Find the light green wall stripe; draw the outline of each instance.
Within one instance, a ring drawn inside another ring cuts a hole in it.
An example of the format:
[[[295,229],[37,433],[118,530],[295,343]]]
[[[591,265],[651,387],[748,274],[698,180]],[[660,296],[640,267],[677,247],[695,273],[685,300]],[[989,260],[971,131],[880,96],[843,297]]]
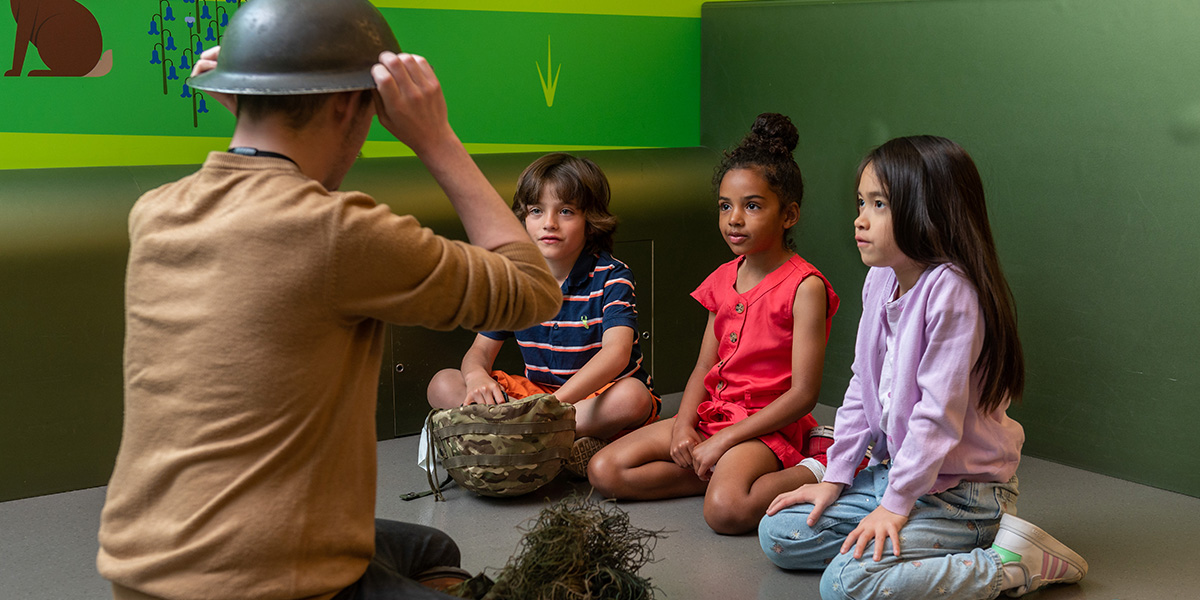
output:
[[[448,10],[469,10],[499,12],[531,12],[572,14],[699,18],[701,14],[701,5],[705,0],[660,0],[656,1],[634,0],[580,0],[569,2],[558,0],[516,0],[501,2],[482,0],[371,0],[379,8],[414,8]],[[736,0],[706,0],[724,2]]]
[[[515,0],[503,2],[492,0],[370,0],[379,8],[410,8],[448,10],[465,10],[499,12],[529,12],[571,14],[664,17],[701,18],[701,4],[708,3],[741,2],[768,2],[773,0],[576,0],[568,4],[562,0]],[[907,2],[923,0],[791,0],[795,3],[822,4],[868,2]]]
[[[208,152],[225,150],[228,146],[229,137],[126,136],[103,135],[10,133],[0,132],[0,170],[39,168],[200,164]],[[561,145],[485,143],[465,143],[467,150],[472,154],[517,153],[521,152],[584,151],[639,148],[634,146]],[[368,141],[363,148],[363,157],[390,157],[413,156],[412,151],[400,142]]]
[[[564,145],[524,144],[494,143],[463,143],[470,154],[527,153],[540,152],[544,153],[553,152],[570,152],[604,150],[631,149],[639,149],[643,147],[631,146]],[[415,155],[408,147],[399,142],[375,141],[367,141],[364,145],[361,156],[370,158],[412,156]]]
[[[0,132],[0,170],[34,168],[199,164],[208,152],[227,149],[229,137],[142,136],[22,133]]]

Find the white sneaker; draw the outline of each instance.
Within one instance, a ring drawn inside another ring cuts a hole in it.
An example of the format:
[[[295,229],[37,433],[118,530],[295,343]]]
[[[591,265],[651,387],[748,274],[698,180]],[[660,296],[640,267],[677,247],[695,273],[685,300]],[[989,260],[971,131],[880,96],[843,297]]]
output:
[[[1004,564],[1018,566],[1025,574],[1024,584],[1012,589],[1006,590],[1006,594],[1014,597],[1023,595],[1050,584],[1061,583],[1067,584],[1079,582],[1088,572],[1087,562],[1079,555],[1033,524],[1006,513],[1001,520],[994,545],[1020,556],[1019,562]]]

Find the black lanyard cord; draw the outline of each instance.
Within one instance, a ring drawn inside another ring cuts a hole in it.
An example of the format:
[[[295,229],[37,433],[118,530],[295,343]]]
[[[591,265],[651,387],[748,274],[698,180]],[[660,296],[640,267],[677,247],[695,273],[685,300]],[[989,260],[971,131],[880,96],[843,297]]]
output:
[[[269,151],[265,151],[250,147],[232,147],[227,150],[227,152],[245,156],[256,156],[278,158],[286,160],[300,166],[294,160],[287,156],[279,153]]]

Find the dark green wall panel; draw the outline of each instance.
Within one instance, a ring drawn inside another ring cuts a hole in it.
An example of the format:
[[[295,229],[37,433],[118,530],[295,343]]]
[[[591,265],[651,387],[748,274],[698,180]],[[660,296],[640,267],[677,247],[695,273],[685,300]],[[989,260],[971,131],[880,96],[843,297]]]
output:
[[[821,401],[837,405],[848,381],[864,271],[852,241],[854,169],[862,155],[878,143],[899,135],[930,133],[954,138],[973,154],[984,177],[994,234],[1017,300],[1028,371],[1026,401],[1010,411],[1027,429],[1026,453],[1189,494],[1200,495],[1200,459],[1194,451],[1200,415],[1200,285],[1198,278],[1200,203],[1195,201],[1200,155],[1200,3],[1177,0],[943,0],[937,1],[840,3],[760,2],[705,5],[702,22],[702,144],[716,149],[736,142],[759,111],[790,114],[802,132],[797,156],[808,183],[800,241],[801,252],[827,274],[845,301],[834,326]]]

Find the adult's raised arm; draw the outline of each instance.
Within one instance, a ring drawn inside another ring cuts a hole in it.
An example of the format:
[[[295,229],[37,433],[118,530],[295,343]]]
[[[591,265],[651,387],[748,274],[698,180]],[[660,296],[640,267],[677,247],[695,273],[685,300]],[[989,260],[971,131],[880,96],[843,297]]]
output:
[[[440,83],[425,58],[415,55],[384,52],[371,72],[377,84],[376,107],[380,123],[399,140],[413,150],[448,196],[458,215],[472,244],[491,250],[510,243],[529,241],[527,233],[506,204],[475,164],[448,122],[446,105]]]

